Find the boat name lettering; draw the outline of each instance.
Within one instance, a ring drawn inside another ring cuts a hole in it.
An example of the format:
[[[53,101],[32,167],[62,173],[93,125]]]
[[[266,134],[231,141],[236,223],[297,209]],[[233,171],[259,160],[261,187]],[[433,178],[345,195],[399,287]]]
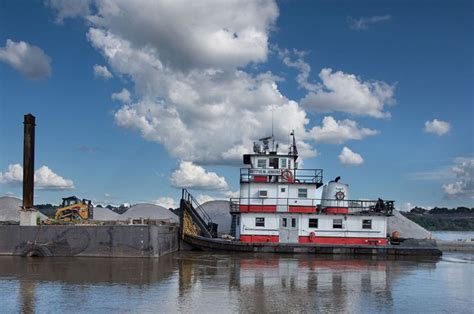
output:
[[[250,171],[250,175],[277,175],[277,176],[281,175],[281,170],[279,169],[249,169]]]

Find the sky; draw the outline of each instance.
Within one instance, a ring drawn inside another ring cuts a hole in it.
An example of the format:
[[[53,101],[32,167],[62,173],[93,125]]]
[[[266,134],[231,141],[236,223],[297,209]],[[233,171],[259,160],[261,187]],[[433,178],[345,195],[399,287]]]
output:
[[[273,115],[275,137],[284,153],[291,130],[295,132],[303,168],[323,168],[325,183],[339,175],[349,186],[352,199],[394,199],[399,209],[405,210],[415,206],[474,206],[473,13],[472,1],[190,1],[61,0],[29,1],[20,0],[0,2],[0,195],[21,196],[23,115],[29,113],[36,115],[36,203],[58,203],[63,196],[76,195],[101,203],[117,204],[146,202],[176,206],[183,188],[187,188],[202,201],[235,197],[239,188],[239,172],[243,154],[251,151],[253,141],[270,134]]]

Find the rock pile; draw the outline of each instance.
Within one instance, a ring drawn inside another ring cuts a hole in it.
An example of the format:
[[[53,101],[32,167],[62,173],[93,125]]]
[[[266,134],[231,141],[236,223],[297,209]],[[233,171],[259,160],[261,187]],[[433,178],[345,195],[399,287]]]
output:
[[[0,221],[6,221],[19,222],[20,216],[19,210],[22,205],[22,200],[17,198],[8,196],[3,196],[5,197],[0,197]],[[48,217],[38,212],[41,220],[49,219]]]

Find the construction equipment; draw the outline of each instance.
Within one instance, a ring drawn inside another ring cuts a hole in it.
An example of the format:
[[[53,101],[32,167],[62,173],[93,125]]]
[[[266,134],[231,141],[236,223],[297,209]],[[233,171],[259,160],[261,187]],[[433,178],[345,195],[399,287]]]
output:
[[[55,214],[55,220],[59,220],[67,222],[89,220],[93,220],[93,208],[91,200],[83,199],[82,200],[75,196],[71,196],[62,199],[63,201],[61,206],[57,210]]]

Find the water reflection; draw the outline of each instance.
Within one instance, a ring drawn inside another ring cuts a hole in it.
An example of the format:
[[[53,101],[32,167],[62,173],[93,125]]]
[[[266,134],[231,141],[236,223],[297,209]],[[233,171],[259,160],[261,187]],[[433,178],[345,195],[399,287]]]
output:
[[[407,275],[406,269],[415,269],[421,265],[426,269],[435,268],[439,258],[391,260],[384,259],[339,257],[327,256],[319,257],[304,255],[285,256],[263,255],[208,255],[202,254],[198,261],[184,257],[179,259],[180,271],[179,292],[181,299],[196,285],[205,285],[213,281],[227,279],[229,292],[237,298],[239,311],[250,312],[260,311],[267,312],[281,311],[285,309],[291,309],[297,311],[304,311],[309,308],[316,311],[349,312],[355,308],[363,310],[363,303],[367,299],[364,295],[370,295],[373,302],[382,307],[391,307],[393,300],[390,284],[400,276]]]
[[[449,269],[455,269],[456,274],[472,275],[472,263],[456,263],[455,267],[437,259],[417,258],[399,260],[370,258],[350,258],[338,256],[247,254],[220,254],[196,252],[183,252],[156,259],[60,258],[22,258],[0,257],[0,289],[8,289],[16,293],[16,299],[0,295],[0,303],[6,304],[6,311],[39,312],[66,311],[72,308],[78,311],[100,311],[109,312],[122,311],[145,312],[243,312],[328,311],[333,312],[414,311],[436,303],[440,309],[463,309],[473,301],[463,295],[454,303],[441,298],[447,294],[442,292],[449,283],[445,282]]]

